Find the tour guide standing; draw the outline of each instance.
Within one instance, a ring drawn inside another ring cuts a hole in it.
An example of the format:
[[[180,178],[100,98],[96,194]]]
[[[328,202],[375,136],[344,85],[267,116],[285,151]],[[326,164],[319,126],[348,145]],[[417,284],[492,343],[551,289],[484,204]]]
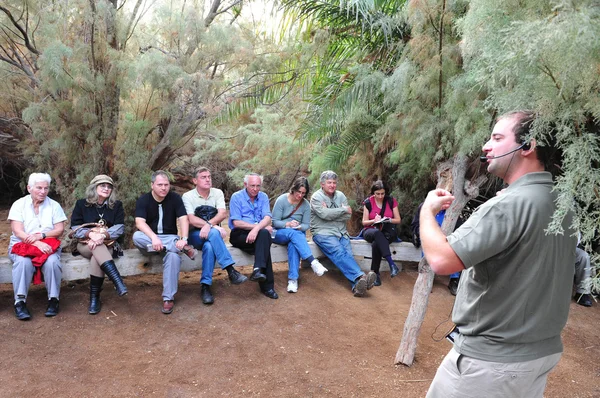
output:
[[[168,174],[164,171],[158,170],[151,175],[151,191],[141,196],[136,202],[135,217],[135,223],[138,230],[133,234],[133,241],[135,245],[142,253],[153,252],[164,252],[163,265],[163,290],[162,294],[163,302],[162,313],[167,314],[172,313],[174,305],[174,296],[177,292],[180,267],[181,262],[180,253],[184,249],[190,258],[194,249],[187,245],[188,230],[189,226],[187,214],[181,197],[176,192],[170,192],[170,183]],[[177,221],[179,221],[182,236],[177,236]]]
[[[438,212],[449,207],[454,198],[448,191],[438,189],[429,193],[421,210],[420,222],[422,246],[428,262],[437,274],[449,274],[463,270],[453,312],[453,320],[460,332],[454,339],[454,347],[443,360],[429,389],[427,397],[543,397],[548,374],[558,363],[563,349],[560,334],[567,321],[574,271],[576,238],[571,227],[573,214],[567,213],[562,222],[563,234],[545,233],[556,207],[551,173],[545,172],[552,149],[548,146],[540,147],[529,138],[534,115],[527,112],[515,112],[500,117],[483,149],[488,171],[510,185],[501,194],[487,201],[459,228],[446,238],[434,218]]]
[[[231,230],[230,241],[232,245],[255,256],[254,268],[249,280],[259,282],[261,293],[272,299],[277,299],[278,296],[274,289],[274,279],[270,249],[272,241],[271,235],[273,231],[271,225],[272,215],[270,211],[269,198],[261,189],[263,179],[260,175],[252,173],[244,176],[244,189],[236,192],[230,198],[230,209],[229,226]]]

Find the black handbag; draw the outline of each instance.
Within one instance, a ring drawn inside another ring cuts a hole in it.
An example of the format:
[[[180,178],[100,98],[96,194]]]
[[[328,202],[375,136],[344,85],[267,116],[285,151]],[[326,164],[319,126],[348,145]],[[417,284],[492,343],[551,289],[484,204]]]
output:
[[[383,223],[383,226],[381,230],[387,240],[391,243],[396,241],[398,236],[397,232],[397,228],[396,224],[388,223]]]
[[[200,218],[204,220],[204,221],[208,221],[215,217],[217,215],[218,211],[215,207],[207,205],[202,205],[195,208],[194,214],[195,216]]]

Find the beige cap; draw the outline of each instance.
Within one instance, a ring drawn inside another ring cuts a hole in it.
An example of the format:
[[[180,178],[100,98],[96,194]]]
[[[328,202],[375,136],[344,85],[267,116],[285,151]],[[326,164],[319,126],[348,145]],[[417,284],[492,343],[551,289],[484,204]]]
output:
[[[98,185],[102,183],[108,183],[112,185],[114,185],[114,183],[111,177],[110,177],[106,175],[102,174],[94,177],[90,183],[90,185]]]

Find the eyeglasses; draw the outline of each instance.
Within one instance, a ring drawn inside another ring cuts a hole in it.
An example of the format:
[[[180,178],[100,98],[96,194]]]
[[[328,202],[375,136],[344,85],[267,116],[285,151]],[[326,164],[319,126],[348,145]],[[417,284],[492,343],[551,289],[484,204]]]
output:
[[[100,187],[102,189],[112,190],[113,188],[113,186],[112,185],[107,183],[102,183],[104,184],[99,184],[98,187]]]

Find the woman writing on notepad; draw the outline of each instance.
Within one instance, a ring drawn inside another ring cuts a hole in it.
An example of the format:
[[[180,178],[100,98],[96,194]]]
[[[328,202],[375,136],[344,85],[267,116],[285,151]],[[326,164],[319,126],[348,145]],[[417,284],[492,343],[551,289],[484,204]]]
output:
[[[388,188],[382,180],[376,180],[371,187],[371,196],[366,199],[363,203],[364,206],[362,223],[365,228],[363,235],[364,239],[372,244],[372,259],[371,270],[378,274],[374,286],[381,286],[380,269],[380,265],[382,257],[387,260],[390,268],[391,277],[394,277],[401,271],[392,259],[389,244],[397,240],[396,226],[401,222],[397,201],[388,194]]]

